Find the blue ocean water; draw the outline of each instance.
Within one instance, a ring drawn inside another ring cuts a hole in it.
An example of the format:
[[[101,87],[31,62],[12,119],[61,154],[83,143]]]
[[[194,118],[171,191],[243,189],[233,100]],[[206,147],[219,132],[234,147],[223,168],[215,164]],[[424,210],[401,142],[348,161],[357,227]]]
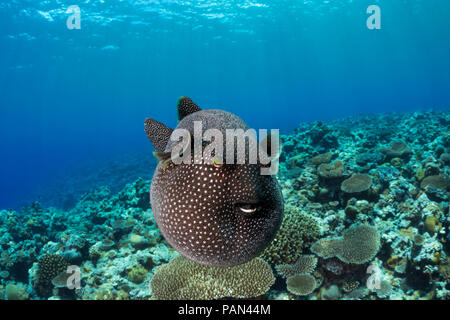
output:
[[[242,117],[252,128],[279,128],[287,133],[302,122],[334,119],[361,113],[401,112],[428,109],[448,109],[450,102],[450,3],[445,0],[385,0],[295,1],[291,0],[199,1],[66,0],[56,1],[15,0],[0,2],[0,208],[16,207],[54,177],[86,162],[99,164],[116,159],[129,152],[141,151],[151,156],[152,148],[144,133],[144,118],[152,116],[172,127],[176,125],[175,100],[182,95],[189,95],[203,108],[221,107]],[[366,25],[368,6],[374,4],[381,8],[381,30],[369,30]],[[68,30],[66,22],[70,15],[66,11],[70,5],[78,5],[81,11],[81,29]]]

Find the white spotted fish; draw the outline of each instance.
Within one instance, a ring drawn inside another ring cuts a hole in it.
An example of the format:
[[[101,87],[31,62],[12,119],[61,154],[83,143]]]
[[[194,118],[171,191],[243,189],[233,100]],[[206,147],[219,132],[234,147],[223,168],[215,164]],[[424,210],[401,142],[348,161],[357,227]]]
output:
[[[280,227],[283,215],[283,201],[281,191],[275,176],[260,174],[261,164],[227,164],[227,160],[217,162],[215,158],[203,160],[203,164],[186,163],[176,164],[170,160],[170,153],[176,142],[170,139],[173,130],[152,119],[145,119],[145,130],[149,139],[152,143],[160,160],[153,177],[150,192],[151,205],[157,224],[166,240],[182,255],[198,263],[211,266],[231,266],[244,263],[259,255],[271,241]],[[190,98],[182,97],[178,101],[178,116],[180,121],[177,128],[187,129],[193,137],[194,121],[202,121],[203,131],[213,128],[221,131],[225,137],[225,129],[248,129],[247,125],[236,115],[222,110],[201,110]]]

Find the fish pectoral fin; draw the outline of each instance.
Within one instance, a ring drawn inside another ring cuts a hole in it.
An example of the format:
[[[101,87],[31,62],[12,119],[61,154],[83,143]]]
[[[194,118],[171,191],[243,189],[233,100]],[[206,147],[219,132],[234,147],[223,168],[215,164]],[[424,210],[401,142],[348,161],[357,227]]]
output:
[[[171,152],[154,152],[153,155],[161,162],[162,160],[161,167],[164,171],[165,170],[171,161]]]
[[[145,131],[148,138],[158,153],[163,153],[173,131],[174,130],[169,128],[162,123],[148,117],[145,121]]]
[[[198,111],[201,111],[200,107],[192,101],[189,97],[183,96],[178,99],[177,105],[178,115],[178,120],[180,121],[185,117],[188,115]]]
[[[171,152],[153,152],[153,154],[159,161],[163,161],[170,160],[171,156]]]

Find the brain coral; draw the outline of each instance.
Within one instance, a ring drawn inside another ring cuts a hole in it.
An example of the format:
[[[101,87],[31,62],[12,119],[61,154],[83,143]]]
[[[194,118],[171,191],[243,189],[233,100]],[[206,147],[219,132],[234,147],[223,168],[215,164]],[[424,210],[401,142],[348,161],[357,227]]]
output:
[[[327,179],[330,179],[342,177],[344,170],[343,162],[339,160],[333,161],[333,165],[323,163],[318,166],[317,171],[320,177]]]
[[[274,239],[262,254],[263,259],[275,265],[280,264],[292,264],[301,256],[302,248],[310,245],[320,237],[321,233],[317,220],[312,216],[302,212],[300,208],[290,205],[286,205],[284,218],[280,228]]]
[[[42,297],[47,297],[51,296],[53,287],[52,280],[56,277],[62,272],[67,270],[68,263],[62,256],[55,254],[45,254],[39,259],[38,263],[37,278],[34,287],[38,295]]]
[[[268,263],[259,258],[256,258],[244,264],[228,267],[213,267],[198,264],[179,255],[168,263],[157,268],[151,282],[151,286],[153,297],[157,299],[171,300],[188,299],[186,300],[199,299],[216,299],[225,297],[246,298],[257,297],[267,292],[275,280],[271,267]]]
[[[317,265],[317,258],[313,255],[301,255],[298,259],[294,264],[281,264],[276,266],[277,272],[282,276],[286,278],[296,275],[301,274],[308,274],[314,272]]]
[[[366,191],[371,187],[372,183],[372,179],[369,175],[363,174],[353,174],[351,177],[343,181],[341,185],[341,190],[346,193],[357,193],[361,192]]]
[[[445,190],[450,186],[450,179],[448,176],[444,175],[432,175],[434,176],[429,176],[423,179],[421,183],[421,188],[424,189],[428,186],[430,186],[438,189]]]
[[[346,263],[362,264],[367,262],[374,258],[380,247],[380,235],[378,231],[375,227],[358,223],[345,230],[342,238],[330,238],[322,239],[312,245],[311,249],[314,253],[323,258],[328,258],[336,256],[342,261]]]
[[[307,295],[311,293],[315,290],[316,286],[316,282],[315,278],[311,275],[307,274],[304,274],[300,275],[296,275],[288,278],[287,281],[287,287],[288,291],[294,294],[299,295]]]

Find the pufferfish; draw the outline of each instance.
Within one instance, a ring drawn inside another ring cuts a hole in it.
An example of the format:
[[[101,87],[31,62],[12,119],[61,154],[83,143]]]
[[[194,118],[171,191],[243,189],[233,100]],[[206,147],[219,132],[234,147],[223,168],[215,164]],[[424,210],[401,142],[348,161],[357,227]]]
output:
[[[274,237],[281,224],[284,206],[280,187],[274,175],[262,175],[260,170],[263,165],[259,162],[250,164],[247,158],[243,164],[228,164],[226,157],[222,159],[203,157],[201,164],[195,162],[193,154],[190,162],[176,163],[171,160],[171,151],[178,142],[170,138],[174,130],[153,119],[145,119],[146,134],[156,150],[155,154],[160,160],[153,176],[150,191],[151,206],[157,224],[168,243],[183,256],[195,262],[210,266],[230,266],[242,264],[261,254]],[[208,129],[215,129],[220,131],[226,139],[226,129],[249,129],[244,121],[234,114],[219,109],[201,110],[189,97],[181,97],[177,103],[179,124],[175,129],[185,129],[194,137],[194,121],[201,121],[203,132]]]

